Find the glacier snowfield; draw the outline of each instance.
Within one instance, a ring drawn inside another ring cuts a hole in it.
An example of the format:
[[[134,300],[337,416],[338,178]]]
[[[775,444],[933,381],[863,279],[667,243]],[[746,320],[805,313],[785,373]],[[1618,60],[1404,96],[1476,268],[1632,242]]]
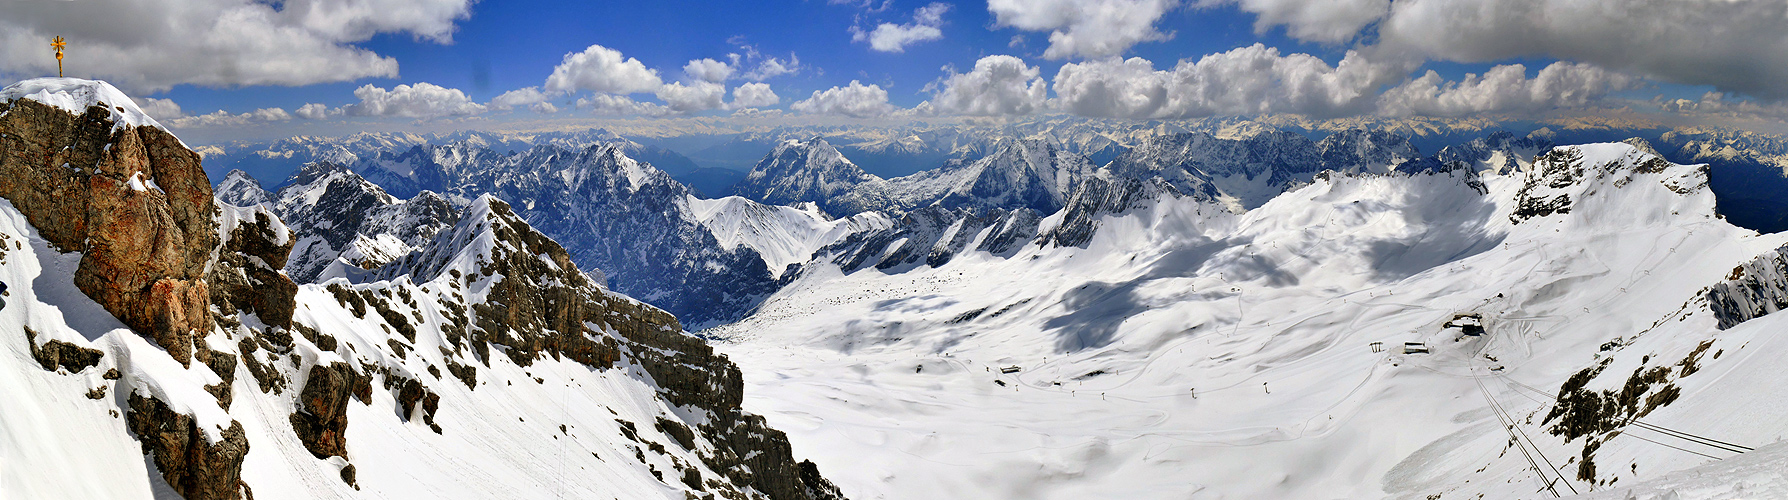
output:
[[[702,332],[743,368],[747,407],[789,433],[796,454],[814,458],[852,499],[1198,498],[1536,498],[1594,492],[1608,498],[1785,498],[1788,484],[1788,381],[1778,367],[1788,356],[1788,316],[1769,315],[1721,332],[1702,295],[1741,264],[1788,242],[1788,234],[1759,235],[1720,220],[1699,167],[1638,168],[1644,155],[1624,143],[1580,146],[1585,167],[1574,183],[1528,188],[1527,173],[1327,176],[1239,215],[1215,204],[1168,198],[1142,210],[1106,216],[1086,248],[1029,245],[1009,257],[967,252],[941,267],[842,272],[816,265],[742,321]],[[1562,384],[1579,372],[1605,363],[1584,390],[1617,390],[1637,368],[1669,367],[1679,397],[1639,420],[1658,427],[1757,449],[1744,455],[1648,428],[1629,426],[1595,446],[1593,481],[1578,478],[1589,436],[1565,441],[1545,421]],[[1568,194],[1569,212],[1519,218],[1519,198]],[[1455,319],[1477,314],[1486,333],[1468,336]],[[1405,343],[1421,343],[1428,353],[1405,353]]]

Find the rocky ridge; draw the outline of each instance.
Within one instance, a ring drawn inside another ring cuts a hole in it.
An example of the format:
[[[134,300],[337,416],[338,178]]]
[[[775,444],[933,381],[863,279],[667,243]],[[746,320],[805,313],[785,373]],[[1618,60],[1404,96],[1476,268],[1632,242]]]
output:
[[[737,368],[683,329],[674,316],[603,288],[578,268],[563,249],[489,196],[475,200],[458,224],[427,242],[426,249],[377,272],[390,280],[298,286],[280,270],[301,238],[264,205],[241,207],[215,201],[195,154],[153,124],[117,126],[108,109],[135,105],[97,101],[79,115],[29,99],[13,99],[0,116],[0,166],[16,184],[0,185],[0,192],[54,252],[81,252],[72,284],[135,332],[119,330],[85,340],[57,331],[24,334],[6,343],[23,342],[51,376],[71,376],[97,366],[118,389],[107,403],[103,386],[88,396],[96,410],[120,415],[131,435],[95,429],[98,439],[135,439],[159,481],[189,500],[253,498],[255,485],[242,469],[256,454],[279,453],[284,441],[257,433],[289,432],[316,461],[272,473],[339,480],[336,496],[402,479],[356,472],[355,461],[396,449],[356,444],[349,426],[391,426],[413,421],[430,435],[450,434],[471,424],[537,427],[470,410],[473,390],[501,399],[520,381],[506,373],[568,364],[622,387],[646,387],[645,401],[662,401],[650,432],[622,419],[611,435],[598,428],[584,439],[630,444],[638,465],[624,465],[614,453],[589,459],[622,476],[636,473],[668,489],[697,497],[803,499],[839,497],[810,462],[796,462],[783,435],[738,408],[741,388]],[[395,408],[395,419],[354,417],[350,405]],[[292,408],[288,421],[259,421],[265,407]],[[452,253],[452,263],[424,271],[424,256]],[[121,335],[140,335],[158,348],[138,349]],[[12,283],[15,296],[31,290],[30,280]],[[428,439],[410,438],[419,449],[434,449]],[[277,489],[258,492],[265,498],[291,494]]]

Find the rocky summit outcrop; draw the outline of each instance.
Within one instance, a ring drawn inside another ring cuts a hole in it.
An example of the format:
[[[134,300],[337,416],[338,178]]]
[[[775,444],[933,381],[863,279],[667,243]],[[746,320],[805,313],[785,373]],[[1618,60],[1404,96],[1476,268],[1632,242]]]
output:
[[[132,103],[95,100],[77,112],[29,98],[5,100],[0,117],[0,196],[10,200],[47,241],[64,251],[77,251],[83,254],[74,278],[77,287],[135,331],[154,340],[184,365],[190,363],[194,332],[210,331],[209,292],[202,275],[217,243],[211,185],[200,166],[200,158],[173,135],[156,126],[134,126],[113,115]],[[43,95],[123,96],[105,83],[63,79],[16,91],[36,90]]]

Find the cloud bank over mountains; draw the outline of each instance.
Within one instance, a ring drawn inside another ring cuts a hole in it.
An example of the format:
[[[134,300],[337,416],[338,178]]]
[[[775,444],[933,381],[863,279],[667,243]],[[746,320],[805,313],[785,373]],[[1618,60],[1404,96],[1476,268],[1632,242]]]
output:
[[[857,12],[841,45],[874,57],[910,57],[914,49],[979,39],[960,32],[981,29],[1013,41],[981,49],[967,72],[949,62],[922,88],[863,71],[829,77],[794,54],[767,54],[738,35],[725,40],[729,49],[684,61],[643,59],[597,42],[566,53],[535,84],[504,90],[482,103],[469,92],[428,81],[399,80],[398,60],[368,47],[379,36],[409,37],[420,43],[447,46],[476,11],[471,0],[296,0],[272,4],[244,0],[85,0],[73,3],[25,2],[9,6],[0,26],[0,73],[31,74],[51,70],[40,43],[54,33],[77,34],[84,72],[149,95],[181,85],[208,87],[299,86],[370,79],[336,102],[195,115],[169,98],[147,98],[141,105],[173,127],[217,127],[327,120],[377,119],[432,120],[522,113],[567,116],[759,116],[760,112],[867,119],[949,116],[1011,117],[1056,113],[1120,119],[1179,119],[1234,115],[1293,114],[1322,118],[1357,116],[1436,117],[1627,108],[1699,116],[1781,117],[1788,87],[1788,3],[1776,0],[1406,0],[989,0],[983,5],[945,1],[904,8],[887,1],[828,0]],[[1305,53],[1260,42],[1171,60],[1131,56],[1140,48],[1203,35],[1179,29],[1185,19],[1217,11],[1247,16],[1257,36],[1280,36],[1326,49]],[[1661,85],[1699,86],[1703,98],[1638,96]],[[1435,71],[1435,63],[1463,65],[1474,70]],[[1031,36],[1045,36],[1048,43],[1027,47]],[[983,22],[961,22],[967,14],[984,15]]]

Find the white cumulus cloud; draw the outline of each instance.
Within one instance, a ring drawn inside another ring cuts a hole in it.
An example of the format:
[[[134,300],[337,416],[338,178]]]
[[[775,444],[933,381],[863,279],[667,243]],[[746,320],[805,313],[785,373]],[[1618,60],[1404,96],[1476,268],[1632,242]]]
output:
[[[146,114],[157,121],[166,121],[186,116],[179,105],[170,99],[150,98],[132,98],[140,109]]]
[[[299,117],[312,120],[320,120],[344,114],[342,108],[329,108],[328,106],[318,103],[308,103],[296,109],[295,114]]]
[[[684,67],[684,72],[692,78],[709,82],[723,82],[730,78],[737,69],[731,64],[708,58],[689,61]]]
[[[278,3],[249,0],[85,0],[77,2],[8,2],[0,19],[0,73],[49,74],[56,70],[56,61],[46,56],[48,39],[61,34],[70,38],[65,66],[69,76],[107,79],[132,92],[155,92],[180,84],[228,87],[250,85],[302,85],[398,75],[398,61],[355,45],[381,33],[404,33],[435,42],[450,41],[457,21],[469,16],[471,0],[292,0]]]
[[[932,3],[915,11],[913,21],[905,24],[883,23],[870,32],[855,26],[851,28],[853,42],[868,42],[873,50],[884,52],[904,52],[905,47],[912,44],[944,38],[941,29],[942,16],[950,10],[951,5],[942,3]]]
[[[250,112],[238,114],[234,114],[221,110],[212,113],[194,116],[185,116],[162,122],[174,128],[197,128],[227,126],[233,126],[237,127],[274,122],[286,121],[292,119],[292,115],[280,108],[263,108]]]
[[[1155,24],[1170,10],[1179,6],[1179,0],[989,0],[988,9],[995,17],[996,25],[1031,31],[1048,31],[1050,44],[1042,56],[1051,60],[1078,57],[1099,57],[1120,55],[1138,43],[1166,40],[1172,35],[1156,30]]]
[[[1631,88],[1638,80],[1626,75],[1609,71],[1588,64],[1556,62],[1539,71],[1534,78],[1527,78],[1525,65],[1517,64],[1496,66],[1482,75],[1472,74],[1457,82],[1445,82],[1440,75],[1432,71],[1384,93],[1380,98],[1380,112],[1391,115],[1456,116],[1476,113],[1534,111],[1560,108],[1582,107],[1612,92]]]
[[[465,93],[457,89],[447,88],[424,82],[420,82],[413,85],[398,85],[389,90],[368,84],[355,90],[354,95],[361,102],[344,106],[344,111],[350,116],[392,116],[416,118],[433,118],[447,116],[479,114],[486,110],[486,106],[471,101]]]
[[[821,91],[816,91],[808,98],[791,104],[790,108],[801,113],[839,115],[863,118],[884,116],[895,111],[896,107],[888,102],[888,93],[877,85],[862,85],[858,80],[852,80],[846,87],[834,87]]]
[[[1771,99],[1788,99],[1788,5],[1780,0],[1396,0],[1206,0],[1204,4],[1231,4],[1258,15],[1257,27],[1285,25],[1288,34],[1304,40],[1335,42],[1357,39],[1371,42],[1371,51],[1406,57],[1471,63],[1494,62],[1517,58],[1545,58],[1584,63],[1645,78],[1683,84],[1704,85]]]
[[[637,116],[660,117],[675,113],[670,108],[659,104],[636,101],[626,96],[597,93],[577,100],[575,104],[578,108],[590,110],[591,114],[621,116]]]
[[[933,110],[958,114],[988,116],[1029,114],[1044,108],[1047,97],[1047,85],[1040,76],[1040,68],[1026,65],[1022,59],[1008,55],[986,56],[977,61],[973,70],[966,73],[949,75],[942,83],[942,88],[930,101]]]
[[[733,101],[730,106],[736,109],[765,107],[775,105],[780,102],[780,97],[772,91],[768,84],[760,83],[747,83],[736,87],[733,91]]]
[[[543,92],[537,87],[526,87],[521,89],[512,90],[499,95],[490,101],[489,107],[496,110],[504,111],[522,107],[527,107],[537,104],[546,103],[550,97],[547,93]]]
[[[598,45],[592,45],[583,51],[565,55],[561,63],[555,67],[543,86],[548,92],[590,91],[615,94],[626,94],[655,91],[664,83],[656,71],[648,68],[636,58],[625,58],[619,51]]]
[[[724,84],[705,81],[695,81],[686,85],[680,82],[664,85],[656,92],[656,96],[667,104],[670,109],[679,113],[689,113],[721,108],[724,104],[723,100],[726,93]]]
[[[1057,107],[1084,116],[1141,118],[1181,118],[1272,113],[1288,113],[1318,116],[1338,116],[1369,111],[1378,88],[1407,74],[1408,67],[1372,62],[1358,52],[1351,51],[1334,67],[1309,54],[1281,55],[1277,49],[1258,44],[1202,57],[1199,61],[1183,60],[1170,70],[1156,70],[1147,59],[1105,60],[1064,65],[1054,79]]]

